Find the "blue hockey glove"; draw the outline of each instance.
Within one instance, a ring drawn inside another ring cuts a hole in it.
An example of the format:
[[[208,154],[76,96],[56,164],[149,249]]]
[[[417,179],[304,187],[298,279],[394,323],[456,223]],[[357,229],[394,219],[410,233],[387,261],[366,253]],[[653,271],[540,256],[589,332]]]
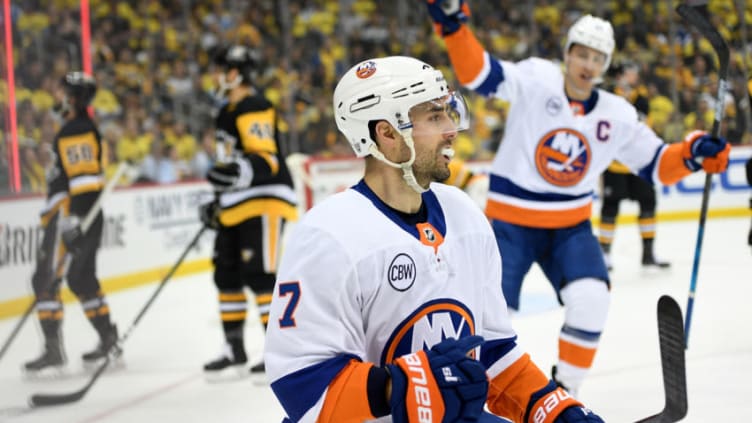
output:
[[[467,22],[470,12],[469,6],[462,0],[426,0],[429,14],[434,22],[437,33],[441,36],[449,35],[459,30],[462,24]]]
[[[209,202],[205,203],[199,205],[199,217],[201,222],[207,227],[215,230],[220,227],[219,216],[219,206],[218,201],[214,200]]]
[[[697,171],[702,168],[708,173],[720,173],[726,170],[729,158],[730,146],[724,138],[715,138],[703,131],[696,130],[691,132],[685,137],[682,154],[684,159],[685,164],[691,171]]]
[[[385,366],[391,375],[392,391],[390,401],[392,420],[396,423],[416,423],[425,421],[444,422],[474,422],[481,416],[486,401],[489,384],[484,366],[478,361],[468,356],[467,352],[483,343],[483,338],[479,336],[470,336],[460,339],[446,339],[427,351],[421,351],[400,357],[393,364]]]
[[[584,406],[567,392],[551,380],[545,387],[532,394],[529,403],[526,415],[526,422],[530,423],[548,421],[555,423],[603,423],[604,421],[596,414]]]
[[[78,253],[83,246],[83,233],[80,222],[80,218],[74,214],[61,219],[61,235],[62,241],[68,251],[74,254]]]

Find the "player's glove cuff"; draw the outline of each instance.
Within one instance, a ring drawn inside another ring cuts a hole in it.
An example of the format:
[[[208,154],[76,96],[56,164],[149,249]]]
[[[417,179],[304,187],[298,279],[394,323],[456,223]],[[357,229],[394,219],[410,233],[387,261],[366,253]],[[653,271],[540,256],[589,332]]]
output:
[[[725,171],[728,165],[728,159],[730,150],[730,146],[724,138],[716,138],[709,135],[704,131],[697,130],[689,133],[685,138],[682,153],[686,167],[694,172],[703,169],[708,173],[719,173]]]
[[[458,31],[463,23],[467,22],[470,15],[470,10],[468,5],[462,0],[426,0],[427,7],[435,26],[436,32],[441,36],[446,36],[454,33]]]
[[[552,379],[545,387],[532,394],[530,399],[528,409],[524,421],[530,423],[569,423],[602,422],[600,418],[589,410],[583,407],[581,403],[575,399],[565,390],[557,386]],[[577,419],[581,416],[587,417],[589,413],[596,418],[592,420],[586,419]]]

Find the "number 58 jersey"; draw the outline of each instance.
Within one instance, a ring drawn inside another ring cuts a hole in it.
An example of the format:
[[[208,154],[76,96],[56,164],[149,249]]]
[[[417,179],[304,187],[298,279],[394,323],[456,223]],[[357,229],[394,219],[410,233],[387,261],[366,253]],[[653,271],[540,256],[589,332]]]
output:
[[[387,206],[362,181],[350,189],[332,196],[309,211],[294,228],[286,243],[273,296],[265,346],[265,366],[274,391],[292,421],[315,421],[321,412],[329,388],[339,372],[353,360],[382,366],[405,354],[429,348],[443,340],[477,334],[486,338],[479,357],[493,377],[521,355],[515,341],[516,337],[510,325],[501,288],[501,263],[497,245],[488,221],[472,200],[456,187],[433,183],[430,190],[423,194],[423,206],[419,214],[406,216]]]
[[[85,215],[94,203],[104,185],[103,164],[103,155],[101,137],[93,121],[87,116],[78,116],[63,125],[56,136],[53,147],[53,165],[47,172],[48,198],[52,199],[65,194],[70,195],[70,213],[79,216]]]

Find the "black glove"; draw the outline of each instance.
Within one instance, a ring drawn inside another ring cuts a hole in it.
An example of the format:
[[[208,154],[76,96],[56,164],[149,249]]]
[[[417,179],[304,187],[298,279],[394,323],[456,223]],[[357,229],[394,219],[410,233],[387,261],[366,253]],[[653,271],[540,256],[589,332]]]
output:
[[[220,226],[219,217],[219,205],[217,200],[202,204],[199,207],[199,216],[200,220],[203,224],[209,228],[217,230]]]
[[[68,251],[74,254],[78,253],[83,246],[83,233],[80,222],[80,218],[74,214],[61,219],[61,235],[62,241]]]
[[[217,163],[208,171],[207,176],[208,181],[212,184],[215,190],[219,192],[229,191],[250,186],[253,176],[253,170],[247,160],[242,159],[238,159],[234,161],[226,163]]]

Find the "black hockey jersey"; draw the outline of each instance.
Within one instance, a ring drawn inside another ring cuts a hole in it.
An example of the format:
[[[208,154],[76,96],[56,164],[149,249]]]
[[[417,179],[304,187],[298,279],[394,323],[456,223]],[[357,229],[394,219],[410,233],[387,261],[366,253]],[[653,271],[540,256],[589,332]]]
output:
[[[262,215],[280,216],[289,220],[297,219],[296,197],[290,173],[283,158],[280,154],[277,133],[277,114],[272,104],[263,96],[255,95],[246,97],[236,103],[228,103],[222,107],[216,119],[217,160],[221,162],[227,162],[237,159],[246,160],[254,171],[251,186],[220,194],[219,201],[221,209],[219,216],[220,223],[225,226],[234,226],[248,219]]]
[[[53,146],[54,156],[53,166],[48,172],[47,178],[48,184],[48,205],[45,209],[51,209],[55,204],[57,199],[67,194],[69,198],[70,213],[81,217],[85,216],[96,200],[104,185],[101,137],[94,123],[89,117],[84,115],[75,118],[66,122],[55,138]]]

